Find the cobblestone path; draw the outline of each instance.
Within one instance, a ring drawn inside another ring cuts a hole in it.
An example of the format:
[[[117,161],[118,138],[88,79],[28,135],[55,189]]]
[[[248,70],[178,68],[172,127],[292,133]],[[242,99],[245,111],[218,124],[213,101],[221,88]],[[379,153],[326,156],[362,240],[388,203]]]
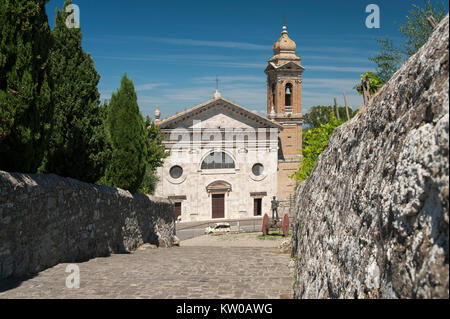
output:
[[[80,271],[80,289],[66,289],[66,279],[69,274],[65,272],[67,264],[60,264],[46,270],[26,280],[0,280],[0,298],[175,298],[179,299],[192,298],[287,298],[292,296],[293,273],[288,266],[290,259],[289,254],[281,254],[275,247],[245,247],[183,246],[183,241],[181,247],[167,248],[153,248],[141,249],[129,254],[118,254],[103,258],[97,258],[78,264]]]

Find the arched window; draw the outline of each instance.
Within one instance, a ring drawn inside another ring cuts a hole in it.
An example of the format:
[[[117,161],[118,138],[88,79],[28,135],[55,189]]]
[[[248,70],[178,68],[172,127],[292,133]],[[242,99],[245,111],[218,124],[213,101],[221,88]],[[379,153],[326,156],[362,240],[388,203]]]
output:
[[[276,91],[275,93],[276,88],[275,84],[272,84],[271,91],[272,89],[272,105],[275,106],[275,105]]]
[[[291,83],[287,83],[285,89],[285,106],[291,106],[292,94],[292,85]]]
[[[235,164],[233,160],[229,155],[224,152],[213,152],[206,156],[201,165],[201,169],[218,169],[235,168]]]

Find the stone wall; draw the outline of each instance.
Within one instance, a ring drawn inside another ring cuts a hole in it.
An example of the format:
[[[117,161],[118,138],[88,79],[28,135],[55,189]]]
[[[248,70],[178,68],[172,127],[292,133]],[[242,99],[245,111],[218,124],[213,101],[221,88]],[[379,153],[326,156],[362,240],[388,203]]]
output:
[[[165,247],[172,246],[175,230],[173,205],[170,201],[140,194],[133,195],[121,189],[84,183],[79,181],[54,175],[20,174],[0,171],[0,278],[33,274],[62,262],[77,262],[100,256],[107,256],[111,253],[123,253],[133,250],[143,243],[150,243]]]
[[[293,255],[297,256],[295,294],[297,298],[449,298],[449,77],[449,19],[447,15],[424,46],[403,65],[355,118],[336,129],[309,178],[298,187],[296,197],[296,221],[293,239]]]

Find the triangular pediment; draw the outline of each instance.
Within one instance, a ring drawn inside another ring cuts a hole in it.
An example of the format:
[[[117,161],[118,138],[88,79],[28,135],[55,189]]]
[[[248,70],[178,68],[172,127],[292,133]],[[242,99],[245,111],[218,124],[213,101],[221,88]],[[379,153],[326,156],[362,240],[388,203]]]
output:
[[[260,115],[221,97],[211,100],[163,120],[158,124],[160,128],[164,129],[187,128],[192,128],[197,121],[201,121],[201,128],[276,128],[281,130],[282,126]]]
[[[304,70],[304,68],[302,66],[295,63],[291,61],[279,66],[278,65],[278,69],[287,69],[300,70]]]
[[[296,70],[303,71],[305,70],[303,66],[299,65],[296,63],[292,61],[290,61],[278,66],[274,63],[273,62],[269,62],[269,65],[266,67],[265,72],[267,72],[271,70]]]

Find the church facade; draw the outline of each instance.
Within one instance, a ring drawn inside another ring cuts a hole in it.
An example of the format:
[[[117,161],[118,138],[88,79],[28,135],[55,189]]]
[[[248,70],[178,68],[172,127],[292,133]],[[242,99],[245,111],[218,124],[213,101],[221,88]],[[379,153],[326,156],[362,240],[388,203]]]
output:
[[[160,128],[164,136],[164,145],[171,155],[164,160],[164,165],[156,170],[159,180],[154,195],[170,198],[175,204],[175,217],[183,222],[206,220],[241,219],[257,217],[266,213],[271,214],[271,202],[274,196],[282,202],[293,198],[295,191],[295,181],[288,177],[297,170],[300,163],[302,126],[301,107],[301,89],[303,68],[300,63],[300,59],[295,53],[296,45],[288,36],[284,26],[281,37],[273,46],[274,55],[269,61],[265,72],[267,76],[267,116],[262,116],[226,99],[217,90],[212,99],[161,121],[158,107],[155,113],[155,122]]]

